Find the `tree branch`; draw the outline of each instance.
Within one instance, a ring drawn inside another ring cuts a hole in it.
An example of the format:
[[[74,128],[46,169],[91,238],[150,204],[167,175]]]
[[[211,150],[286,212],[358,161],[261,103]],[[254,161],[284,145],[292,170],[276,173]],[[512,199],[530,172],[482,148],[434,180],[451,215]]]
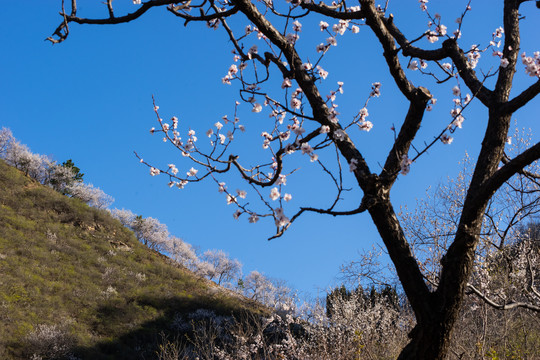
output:
[[[361,11],[349,11],[345,12],[341,11],[336,11],[334,7],[331,7],[323,3],[316,4],[312,3],[304,3],[302,2],[300,6],[305,9],[333,18],[341,19],[346,20],[363,19],[366,17],[364,12],[360,10]]]
[[[473,201],[475,202],[484,201],[490,198],[495,191],[514,175],[522,170],[536,160],[540,159],[540,142],[539,142],[513,159],[509,161],[492,175],[477,191]]]
[[[431,50],[425,50],[411,45],[411,44],[396,26],[393,21],[393,16],[392,14],[387,18],[381,18],[390,33],[401,47],[403,52],[403,56],[409,56],[419,58],[419,59],[437,61],[449,57],[446,50],[443,46],[439,49]]]
[[[533,84],[517,96],[503,105],[501,111],[508,113],[512,113],[516,111],[525,105],[534,98],[540,93],[540,80],[539,80]]]
[[[462,49],[460,49],[455,39],[448,39],[443,42],[443,47],[447,52],[448,56],[452,59],[460,74],[465,83],[486,107],[490,107],[492,104],[493,93],[483,85],[483,83],[477,78],[473,69],[471,69]]]
[[[473,294],[475,295],[487,304],[496,309],[501,310],[510,310],[516,308],[525,308],[536,312],[540,312],[540,307],[533,304],[522,302],[513,302],[506,304],[498,304],[489,298],[479,290],[472,285],[471,284],[467,284],[468,289],[467,294]]]

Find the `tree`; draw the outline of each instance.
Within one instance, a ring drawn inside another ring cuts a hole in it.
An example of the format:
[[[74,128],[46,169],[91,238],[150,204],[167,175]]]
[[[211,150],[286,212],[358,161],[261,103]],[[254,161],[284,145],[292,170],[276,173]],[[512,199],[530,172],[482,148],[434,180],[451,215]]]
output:
[[[140,215],[134,217],[130,225],[131,228],[134,232],[138,240],[143,244],[156,251],[167,251],[168,247],[169,233],[166,225],[161,223],[159,220],[151,217],[144,218]]]
[[[214,250],[206,250],[201,257],[202,261],[207,264],[201,266],[205,268],[206,276],[211,280],[215,281],[218,285],[233,286],[234,281],[240,277],[242,265],[237,259],[231,259],[228,254],[221,250]]]
[[[45,185],[50,186],[57,191],[61,192],[65,195],[68,187],[75,182],[82,182],[84,174],[81,173],[79,168],[75,166],[71,158],[61,165],[58,164],[47,156],[31,152],[29,148],[15,139],[10,130],[4,127],[0,131],[0,158],[3,158],[8,164],[17,168],[22,171],[28,176]]]
[[[290,289],[282,280],[269,278],[263,274],[255,270],[248,274],[245,278],[239,281],[240,288],[245,296],[268,306],[270,306],[277,310],[281,310],[288,312],[294,310],[297,298],[295,292]]]
[[[0,131],[0,157],[2,157],[3,158],[8,149],[9,145],[15,140],[10,129],[6,128],[1,128]]]
[[[71,158],[60,165],[55,163],[51,163],[48,169],[49,173],[47,183],[53,188],[58,191],[63,193],[64,195],[68,194],[68,188],[75,183],[83,183],[83,178],[84,174],[80,172],[80,168],[76,167]]]
[[[107,208],[109,206],[114,202],[114,198],[107,194],[101,189],[90,184],[79,182],[75,182],[70,185],[66,187],[66,193],[72,197],[77,198],[81,200],[91,206],[101,209]]]
[[[160,133],[194,164],[185,177],[173,163],[162,169],[140,159],[150,170],[151,175],[166,174],[170,186],[181,187],[210,178],[226,196],[228,203],[237,205],[236,218],[245,214],[253,224],[263,217],[273,218],[277,229],[275,237],[282,235],[298,217],[307,212],[340,216],[368,213],[380,234],[416,318],[416,326],[410,334],[410,341],[401,353],[399,359],[443,359],[448,352],[451,336],[472,274],[475,255],[482,233],[484,214],[494,193],[506,182],[540,157],[540,142],[528,147],[512,158],[505,155],[512,115],[533,100],[540,91],[540,52],[531,57],[520,49],[520,8],[527,0],[504,0],[502,27],[496,29],[488,46],[482,48],[478,45],[465,49],[460,45],[461,26],[471,8],[466,4],[453,35],[448,34],[439,14],[432,15],[427,9],[427,0],[419,1],[429,20],[429,29],[421,34],[405,35],[397,25],[402,19],[388,12],[388,3],[378,6],[374,0],[359,0],[359,6],[348,7],[344,1],[330,4],[293,0],[289,3],[276,3],[270,0],[254,3],[248,0],[185,2],[163,0],[133,1],[137,10],[117,17],[110,0],[106,2],[109,17],[103,18],[80,18],[74,0],[69,11],[62,6],[62,21],[49,40],[56,44],[67,38],[71,24],[117,24],[135,20],[154,7],[167,6],[168,11],[188,23],[202,21],[214,29],[223,28],[230,40],[239,65],[233,64],[222,81],[226,84],[236,81],[240,86],[241,99],[251,104],[254,114],[269,108],[270,120],[268,131],[263,132],[263,146],[271,151],[272,160],[249,166],[243,163],[231,144],[243,128],[238,119],[225,119],[207,132],[211,140],[209,150],[199,143],[194,131],[190,130],[184,141],[180,136],[178,119],[174,116],[169,124],[160,117],[158,105],[154,107],[160,126],[151,133]],[[440,269],[436,286],[427,282],[392,204],[390,193],[399,176],[408,174],[412,164],[436,145],[452,143],[451,134],[462,126],[467,109],[473,100],[487,110],[487,121],[475,167],[457,218],[456,228],[440,261]],[[378,174],[368,163],[362,143],[353,131],[369,131],[373,125],[368,119],[368,101],[380,96],[381,83],[374,83],[364,106],[350,121],[339,120],[336,99],[344,90],[341,82],[325,98],[322,94],[327,73],[321,66],[323,58],[337,43],[337,38],[347,31],[358,33],[362,24],[364,32],[372,31],[379,42],[388,71],[409,107],[395,131],[395,141],[385,150],[387,155]],[[288,176],[295,171],[296,151],[308,156],[335,185],[336,197],[328,207],[303,206],[292,216],[286,216],[283,204],[292,198],[282,190]],[[421,82],[433,88],[456,81],[453,91],[455,97],[451,120],[426,145],[412,146],[426,115],[436,102],[429,89],[412,82],[414,71],[421,72],[434,81]],[[314,57],[298,44],[302,23],[312,18],[330,35],[325,44],[318,45]],[[262,201],[261,207],[245,202],[246,191],[231,192],[219,177],[231,171],[237,171]],[[357,186],[363,193],[357,208],[343,210],[339,207],[347,189],[343,183],[344,170],[341,161],[346,162]],[[520,60],[525,66],[525,72],[537,81],[511,97],[515,74]],[[483,71],[477,67],[481,54],[491,51],[499,61],[491,70]],[[277,76],[285,95],[281,101],[270,88],[280,86],[271,80]],[[325,20],[337,21],[331,28]],[[259,40],[256,46],[251,41],[256,35]],[[439,39],[445,39],[440,46],[434,45]],[[425,69],[430,64],[435,68],[432,72]],[[298,88],[289,92],[295,82]],[[331,159],[327,153],[335,152]]]

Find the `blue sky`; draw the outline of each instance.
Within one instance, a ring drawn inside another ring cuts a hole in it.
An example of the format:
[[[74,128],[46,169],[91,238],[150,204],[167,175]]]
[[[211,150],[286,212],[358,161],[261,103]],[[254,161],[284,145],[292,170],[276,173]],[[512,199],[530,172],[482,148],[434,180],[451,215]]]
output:
[[[132,151],[137,151],[146,160],[163,168],[174,162],[182,172],[192,166],[158,136],[151,136],[148,130],[156,124],[152,106],[152,94],[156,98],[163,119],[178,116],[185,132],[189,128],[196,129],[200,139],[206,139],[203,133],[224,115],[232,117],[238,94],[238,85],[222,85],[221,80],[232,62],[232,46],[222,29],[215,31],[194,22],[186,26],[164,9],[154,9],[135,22],[113,26],[71,25],[71,34],[64,43],[53,46],[44,40],[59,24],[60,1],[6,1],[0,14],[0,26],[3,36],[3,54],[0,58],[0,127],[7,127],[34,152],[49,155],[60,162],[70,158],[85,172],[85,181],[99,187],[116,199],[113,207],[129,209],[138,214],[157,218],[168,226],[171,233],[204,250],[211,248],[223,249],[244,264],[244,273],[254,270],[285,280],[292,286],[312,296],[320,295],[330,286],[336,285],[340,265],[356,258],[358,250],[382,244],[367,214],[337,218],[312,214],[304,215],[283,237],[270,241],[265,240],[276,230],[270,220],[250,225],[245,217],[237,221],[232,216],[234,209],[211,181],[190,185],[183,190],[168,189],[166,177],[150,177],[147,168],[139,164]],[[351,118],[362,107],[374,81],[382,82],[382,97],[370,100],[369,111],[374,127],[369,133],[355,132],[352,136],[375,172],[383,162],[393,140],[391,125],[401,125],[407,105],[387,74],[381,48],[368,28],[362,26],[359,34],[346,33],[321,63],[330,74],[321,87],[322,94],[336,88],[336,81],[344,81],[345,93],[337,99],[342,119]],[[456,131],[452,145],[438,144],[414,164],[409,175],[400,177],[392,192],[395,207],[402,205],[414,206],[415,199],[424,196],[426,189],[459,172],[458,162],[467,150],[472,156],[478,152],[488,112],[475,102],[467,111],[463,129]],[[308,159],[299,155],[290,166],[301,170],[288,178],[287,190],[294,196],[284,211],[292,214],[299,205],[327,205],[333,195],[328,182]],[[502,24],[501,4],[489,1],[472,1],[472,9],[463,26],[462,46],[467,49],[473,44],[488,45],[494,30]],[[454,82],[436,86],[431,78],[409,71],[413,83],[427,86],[439,101],[433,112],[428,113],[415,144],[419,148],[449,123]],[[237,140],[235,149],[243,159],[266,158],[259,133],[270,126],[267,113],[253,114],[248,104],[242,103],[239,108],[240,119],[248,131]],[[427,29],[428,20],[415,1],[390,1],[390,12],[408,37],[415,38]],[[536,35],[540,13],[531,2],[522,5],[522,50],[531,55],[540,48]],[[303,58],[315,57],[314,47],[328,37],[317,29],[319,18],[301,20],[304,26],[298,45]],[[428,4],[431,14],[439,12],[450,33],[457,27],[454,21],[462,12],[467,2],[432,1]],[[537,98],[515,115],[519,127],[532,128],[534,140],[538,141],[540,103]],[[80,1],[79,15],[106,16],[106,9],[88,1]],[[519,63],[514,94],[533,83]],[[499,65],[489,49],[478,65],[484,72]],[[343,209],[357,205],[362,195],[355,189],[348,194]],[[137,7],[127,0],[116,0],[114,6],[132,11]],[[237,177],[226,178],[231,189],[247,188]],[[230,22],[235,29],[242,29],[246,23],[240,16]],[[441,42],[432,45],[424,41],[422,46],[437,47]],[[272,94],[280,94],[274,86]]]

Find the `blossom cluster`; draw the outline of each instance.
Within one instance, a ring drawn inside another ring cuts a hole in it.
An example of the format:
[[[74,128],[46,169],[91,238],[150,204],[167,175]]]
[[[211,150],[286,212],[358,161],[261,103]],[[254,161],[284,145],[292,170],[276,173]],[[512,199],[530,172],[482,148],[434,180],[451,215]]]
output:
[[[532,77],[534,76],[539,77],[540,77],[540,51],[535,51],[533,57],[526,56],[526,52],[523,52],[521,56],[523,65],[525,65],[525,70],[526,74]]]

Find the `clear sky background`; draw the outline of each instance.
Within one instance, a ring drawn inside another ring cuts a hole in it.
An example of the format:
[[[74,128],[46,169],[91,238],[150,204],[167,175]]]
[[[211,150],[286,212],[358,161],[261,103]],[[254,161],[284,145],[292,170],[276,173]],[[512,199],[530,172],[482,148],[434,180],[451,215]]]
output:
[[[321,295],[328,287],[338,285],[339,266],[358,257],[357,251],[382,244],[367,214],[337,218],[306,213],[280,238],[270,241],[265,240],[275,232],[271,219],[250,225],[245,217],[235,221],[232,216],[234,209],[211,181],[190,185],[182,190],[169,188],[165,176],[150,177],[148,168],[138,163],[133,151],[162,168],[173,162],[183,173],[192,166],[158,136],[150,136],[148,129],[157,125],[152,106],[152,94],[156,97],[163,118],[179,117],[184,138],[189,128],[196,130],[201,141],[208,141],[203,133],[224,115],[233,116],[235,100],[239,99],[237,83],[229,86],[220,83],[232,62],[232,46],[222,28],[214,31],[202,23],[191,23],[187,27],[163,8],[154,9],[135,22],[113,26],[70,25],[71,34],[64,43],[54,46],[44,41],[60,22],[60,0],[3,1],[0,16],[2,51],[0,58],[0,127],[9,127],[18,139],[36,153],[46,154],[60,162],[71,158],[85,174],[85,181],[94,184],[116,199],[112,207],[130,209],[135,213],[156,218],[167,225],[170,232],[201,249],[222,249],[244,264],[244,274],[257,270],[269,276],[284,279],[291,286],[312,296]],[[388,75],[381,48],[368,28],[362,26],[359,34],[348,33],[338,39],[338,47],[332,48],[321,64],[330,74],[320,88],[323,95],[336,88],[336,81],[343,81],[345,93],[337,99],[343,122],[351,118],[363,105],[373,82],[382,82],[382,96],[370,102],[369,111],[374,127],[368,134],[353,130],[351,135],[375,172],[379,172],[393,141],[392,124],[400,126],[408,106]],[[478,153],[487,118],[487,111],[475,101],[467,110],[463,129],[456,131],[452,145],[439,144],[413,164],[409,175],[400,177],[391,194],[397,211],[402,204],[414,207],[416,199],[424,196],[426,189],[456,175],[460,169],[457,163],[468,152],[473,156]],[[329,182],[306,156],[294,155],[292,167],[302,170],[289,177],[286,190],[294,196],[284,209],[289,216],[300,206],[327,206],[334,195]],[[502,1],[476,0],[465,20],[461,45],[467,49],[473,44],[488,45],[493,30],[502,25]],[[427,86],[438,100],[435,110],[427,114],[415,145],[420,148],[449,123],[453,81],[436,87],[430,78],[408,71],[414,84]],[[262,150],[260,132],[272,126],[267,111],[255,115],[248,104],[241,103],[239,116],[247,131],[235,141],[235,151],[244,159],[269,161],[269,153]],[[391,1],[389,10],[408,38],[415,38],[427,29],[428,20],[416,1]],[[538,31],[540,12],[532,1],[522,5],[522,50],[529,55],[539,50]],[[301,19],[304,26],[298,43],[303,59],[315,58],[315,47],[329,36],[320,32],[317,25],[322,18]],[[440,13],[450,33],[457,28],[455,21],[465,8],[467,2],[431,0],[428,4],[431,14]],[[515,115],[518,127],[532,128],[534,141],[539,139],[540,101],[536,99]],[[106,8],[97,1],[81,0],[79,6],[79,16],[107,16]],[[523,65],[519,64],[513,96],[536,80],[524,74]],[[485,72],[498,67],[498,61],[488,49],[478,65]],[[362,196],[356,189],[347,195],[342,210],[357,206]],[[230,190],[250,189],[236,177],[226,177]],[[118,11],[136,9],[131,0],[115,0]],[[229,21],[235,29],[242,29],[247,24],[240,14]],[[432,48],[439,46],[442,40],[432,45],[423,40],[420,45]],[[277,79],[272,94],[277,94],[281,80]],[[248,49],[257,40],[249,40],[244,43]],[[354,187],[351,177],[346,171],[346,180]]]

